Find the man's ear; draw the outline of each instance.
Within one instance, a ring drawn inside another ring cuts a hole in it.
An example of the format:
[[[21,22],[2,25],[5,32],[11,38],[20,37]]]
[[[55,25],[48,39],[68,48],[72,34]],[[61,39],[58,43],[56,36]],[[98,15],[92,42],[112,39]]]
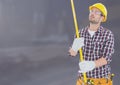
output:
[[[105,17],[103,16],[101,16],[101,23],[103,21]]]

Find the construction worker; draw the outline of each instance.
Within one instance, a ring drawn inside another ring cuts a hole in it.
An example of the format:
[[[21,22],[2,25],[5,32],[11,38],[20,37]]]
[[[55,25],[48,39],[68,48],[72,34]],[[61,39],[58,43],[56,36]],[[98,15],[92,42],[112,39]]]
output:
[[[112,85],[112,81],[109,75],[111,74],[110,62],[111,62],[112,55],[114,52],[114,36],[112,32],[108,29],[101,26],[102,21],[103,22],[106,22],[107,18],[107,10],[105,6],[101,3],[96,3],[89,7],[89,22],[90,22],[88,26],[80,30],[80,38],[75,38],[71,47],[69,50],[69,54],[72,56],[76,56],[78,52],[79,49],[82,48],[83,55],[84,59],[84,61],[80,61],[79,64],[78,78],[76,84],[77,85]],[[93,82],[91,84],[87,83],[84,83],[83,78],[83,73],[86,73],[87,79],[88,80]]]

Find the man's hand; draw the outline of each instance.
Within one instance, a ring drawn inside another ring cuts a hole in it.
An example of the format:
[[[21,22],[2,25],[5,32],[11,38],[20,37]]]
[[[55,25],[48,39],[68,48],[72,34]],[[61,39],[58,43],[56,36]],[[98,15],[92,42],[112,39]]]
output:
[[[68,52],[69,52],[69,55],[73,57],[77,55],[77,51],[76,53],[71,47]]]
[[[80,68],[79,72],[82,73],[83,73],[93,70],[96,66],[94,61],[83,61],[79,63],[79,68]]]
[[[68,51],[70,56],[76,56],[79,49],[83,46],[84,46],[84,38],[75,38],[73,42],[72,47],[68,50],[70,51]]]
[[[84,38],[80,37],[82,38],[75,38],[73,42],[72,49],[77,53],[79,49],[83,46],[84,46]]]

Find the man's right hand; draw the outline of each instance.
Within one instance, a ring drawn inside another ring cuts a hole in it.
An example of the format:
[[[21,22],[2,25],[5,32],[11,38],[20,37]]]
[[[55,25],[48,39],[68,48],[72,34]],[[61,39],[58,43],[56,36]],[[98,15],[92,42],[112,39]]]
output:
[[[82,46],[84,46],[84,38],[82,37],[80,38],[75,38],[73,42],[72,48],[75,52],[79,52],[78,51]]]

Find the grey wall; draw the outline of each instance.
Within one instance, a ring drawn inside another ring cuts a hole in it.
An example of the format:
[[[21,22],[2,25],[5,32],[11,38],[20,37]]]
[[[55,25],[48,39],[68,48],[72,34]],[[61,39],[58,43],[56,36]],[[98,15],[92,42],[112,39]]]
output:
[[[50,0],[52,1],[46,0],[1,0],[0,3],[0,33],[1,39],[0,46],[5,47],[13,46],[17,46],[28,45],[34,42],[44,42],[51,41],[55,42],[58,41],[54,39],[59,38],[58,42],[63,42],[63,40],[67,40],[68,37],[66,33],[65,32],[65,25],[64,21],[67,17],[67,9],[63,9],[65,8],[65,5],[61,6],[61,4],[65,2],[56,1]],[[55,4],[56,2],[56,6]]]
[[[77,76],[78,65],[79,57],[77,56],[74,58],[69,57],[67,54],[68,49],[72,42],[75,31],[74,28],[72,13],[70,4],[70,0],[0,0],[0,85],[75,85],[75,83]],[[112,68],[112,72],[116,75],[114,79],[114,85],[118,85],[120,82],[119,83],[120,76],[119,71],[120,73],[119,64],[120,59],[119,56],[119,50],[120,44],[119,46],[120,40],[119,36],[120,28],[119,30],[120,24],[119,25],[120,17],[120,1],[118,0],[96,0],[98,1],[90,0],[81,0],[83,1],[78,0],[74,0],[76,9],[77,17],[80,29],[85,26],[88,25],[88,15],[89,11],[88,9],[89,5],[93,4],[96,2],[101,2],[105,4],[107,6],[108,10],[108,20],[107,22],[102,24],[104,27],[108,28],[113,31],[115,38],[115,53],[113,56],[113,61],[111,64]]]

